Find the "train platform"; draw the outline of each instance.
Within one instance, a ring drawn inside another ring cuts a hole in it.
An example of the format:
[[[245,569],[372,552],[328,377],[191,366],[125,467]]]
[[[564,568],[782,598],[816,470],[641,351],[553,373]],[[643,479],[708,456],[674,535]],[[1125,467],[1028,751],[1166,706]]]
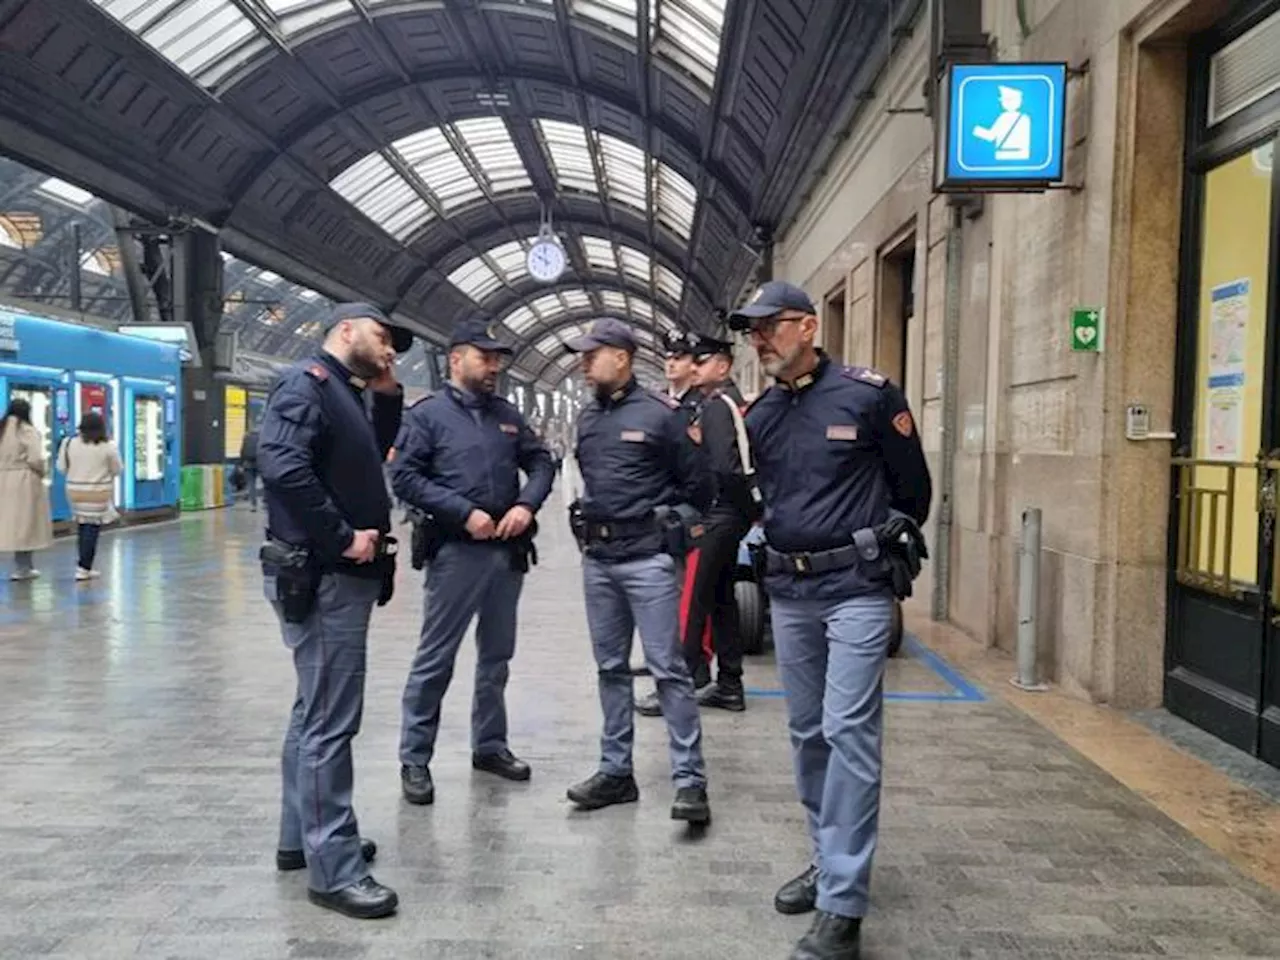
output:
[[[534,765],[531,783],[513,784],[470,770],[467,734],[472,656],[466,645],[445,707],[432,808],[408,807],[399,796],[397,748],[400,693],[417,633],[421,603],[416,574],[405,568],[393,604],[374,615],[363,731],[356,742],[357,808],[363,833],[380,844],[375,875],[400,893],[401,912],[387,921],[358,922],[319,910],[306,901],[304,875],[275,872],[279,746],[294,685],[290,663],[262,594],[255,559],[260,516],[239,507],[104,536],[98,581],[76,584],[71,543],[39,556],[40,581],[0,585],[0,843],[8,866],[0,891],[0,957],[170,960],[336,958],[688,960],[785,957],[809,921],[774,913],[772,893],[804,865],[808,851],[801,809],[796,803],[779,685],[768,655],[748,661],[749,709],[741,715],[708,712],[703,719],[715,822],[700,836],[667,819],[671,792],[662,721],[637,717],[638,805],[586,814],[572,811],[563,791],[594,768],[600,719],[574,550],[564,526],[547,517],[541,563],[526,583],[509,693],[514,750]],[[882,834],[863,954],[870,960],[982,958],[1280,958],[1280,807],[1261,790],[1238,781],[1133,717],[1050,694],[1022,695],[1008,685],[1009,664],[914,616],[915,634],[890,669]]]

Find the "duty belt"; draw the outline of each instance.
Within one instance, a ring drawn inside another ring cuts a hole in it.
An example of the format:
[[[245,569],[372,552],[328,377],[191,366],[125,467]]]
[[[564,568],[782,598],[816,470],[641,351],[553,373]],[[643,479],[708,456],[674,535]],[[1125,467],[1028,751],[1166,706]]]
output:
[[[766,569],[767,573],[786,573],[798,575],[815,575],[852,567],[863,561],[870,562],[880,558],[881,550],[875,531],[869,527],[854,532],[852,544],[822,551],[783,553],[765,545]]]
[[[588,542],[604,542],[642,536],[657,532],[654,518],[605,521],[586,521],[584,525],[584,539]]]

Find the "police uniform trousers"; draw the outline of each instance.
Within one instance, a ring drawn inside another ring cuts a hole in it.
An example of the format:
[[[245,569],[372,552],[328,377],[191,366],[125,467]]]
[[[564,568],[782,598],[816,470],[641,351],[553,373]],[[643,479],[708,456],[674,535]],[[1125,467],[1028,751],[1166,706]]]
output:
[[[403,694],[400,760],[404,766],[427,767],[432,758],[439,725],[443,698],[450,683],[460,645],[473,619],[478,616],[476,631],[477,652],[471,723],[471,746],[474,754],[489,755],[508,748],[505,690],[516,642],[517,607],[525,575],[511,569],[511,548],[502,542],[480,542],[446,541],[427,566],[424,593],[424,618],[419,643]]]
[[[285,646],[292,651],[297,678],[296,694],[282,752],[282,803],[279,850],[304,850],[311,890],[334,892],[364,879],[370,873],[362,856],[357,821],[352,805],[353,773],[351,742],[361,726],[366,668],[367,633],[372,609],[380,592],[380,580],[336,573],[321,577],[315,607],[303,623],[286,623],[277,603],[272,603],[280,620]],[[268,578],[266,593],[270,601],[275,596],[274,578]]]
[[[681,569],[671,555],[664,553],[633,560],[606,562],[587,555],[584,559],[584,594],[587,618],[598,670],[598,684],[604,723],[602,738],[600,772],[624,778],[633,774],[632,757],[634,738],[634,687],[629,662],[633,634],[638,631],[645,661],[654,680],[669,736],[669,751],[675,787],[705,787],[706,779],[701,747],[701,727],[693,684],[682,653],[679,618]]]
[[[792,599],[769,592],[778,670],[785,692],[798,793],[806,812],[814,853],[814,864],[819,868],[817,909],[844,917],[862,917],[866,912],[873,859],[877,844],[881,781],[883,684],[888,647],[893,625],[894,601],[889,592],[842,599]]]
[[[703,534],[698,540],[699,554],[689,599],[689,612],[683,636],[685,658],[692,677],[708,676],[710,655],[705,642],[706,627],[710,628],[711,644],[717,659],[717,678],[722,689],[735,689],[742,684],[742,648],[738,633],[734,587],[734,575],[740,541],[750,528],[750,521],[722,513],[707,518]]]

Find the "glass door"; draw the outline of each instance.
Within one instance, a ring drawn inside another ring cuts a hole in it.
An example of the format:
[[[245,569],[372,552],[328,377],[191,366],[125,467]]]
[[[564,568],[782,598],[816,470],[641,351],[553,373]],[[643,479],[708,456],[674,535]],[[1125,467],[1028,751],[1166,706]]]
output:
[[[1272,298],[1275,224],[1274,142],[1269,140],[1207,170],[1200,181],[1200,243],[1195,268],[1198,278],[1193,322],[1183,328],[1194,340],[1193,433],[1189,448],[1175,461],[1176,543],[1174,550],[1176,583],[1171,596],[1165,703],[1173,711],[1248,752],[1259,752],[1265,701],[1263,688],[1275,642],[1277,542],[1275,524],[1280,451],[1270,452],[1278,443],[1274,356],[1280,348]]]

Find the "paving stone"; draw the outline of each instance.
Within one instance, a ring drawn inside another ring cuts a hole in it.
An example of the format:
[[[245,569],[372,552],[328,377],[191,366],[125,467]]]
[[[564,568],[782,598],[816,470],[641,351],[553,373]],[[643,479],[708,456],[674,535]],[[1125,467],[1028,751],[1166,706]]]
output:
[[[595,768],[600,720],[576,554],[558,520],[547,518],[541,564],[527,580],[509,699],[513,748],[536,768],[529,784],[511,784],[470,770],[467,728],[474,656],[467,643],[445,704],[435,772],[437,803],[411,808],[398,797],[399,698],[417,634],[422,601],[414,573],[403,570],[394,602],[374,614],[363,732],[356,742],[357,806],[362,832],[380,842],[375,875],[401,893],[400,915],[374,924],[347,920],[307,903],[304,874],[274,871],[280,741],[295,682],[253,560],[260,518],[236,509],[194,516],[164,527],[108,534],[102,543],[102,581],[77,585],[69,543],[40,559],[46,580],[0,588],[0,845],[10,870],[0,890],[0,959],[288,960],[432,958],[436,960],[705,960],[723,957],[784,958],[809,921],[773,912],[773,891],[802,868],[808,855],[803,813],[795,799],[782,699],[759,696],[743,715],[706,714],[704,726],[715,822],[700,836],[669,820],[670,780],[662,722],[637,717],[636,769],[641,802],[588,815],[571,810],[563,789]],[[992,701],[893,701],[888,706],[882,835],[864,954],[870,960],[1280,957],[1280,898],[1242,876],[1185,832],[1021,714]],[[888,689],[919,694],[950,689],[921,659],[891,663]],[[747,663],[749,687],[779,688],[768,656]]]

